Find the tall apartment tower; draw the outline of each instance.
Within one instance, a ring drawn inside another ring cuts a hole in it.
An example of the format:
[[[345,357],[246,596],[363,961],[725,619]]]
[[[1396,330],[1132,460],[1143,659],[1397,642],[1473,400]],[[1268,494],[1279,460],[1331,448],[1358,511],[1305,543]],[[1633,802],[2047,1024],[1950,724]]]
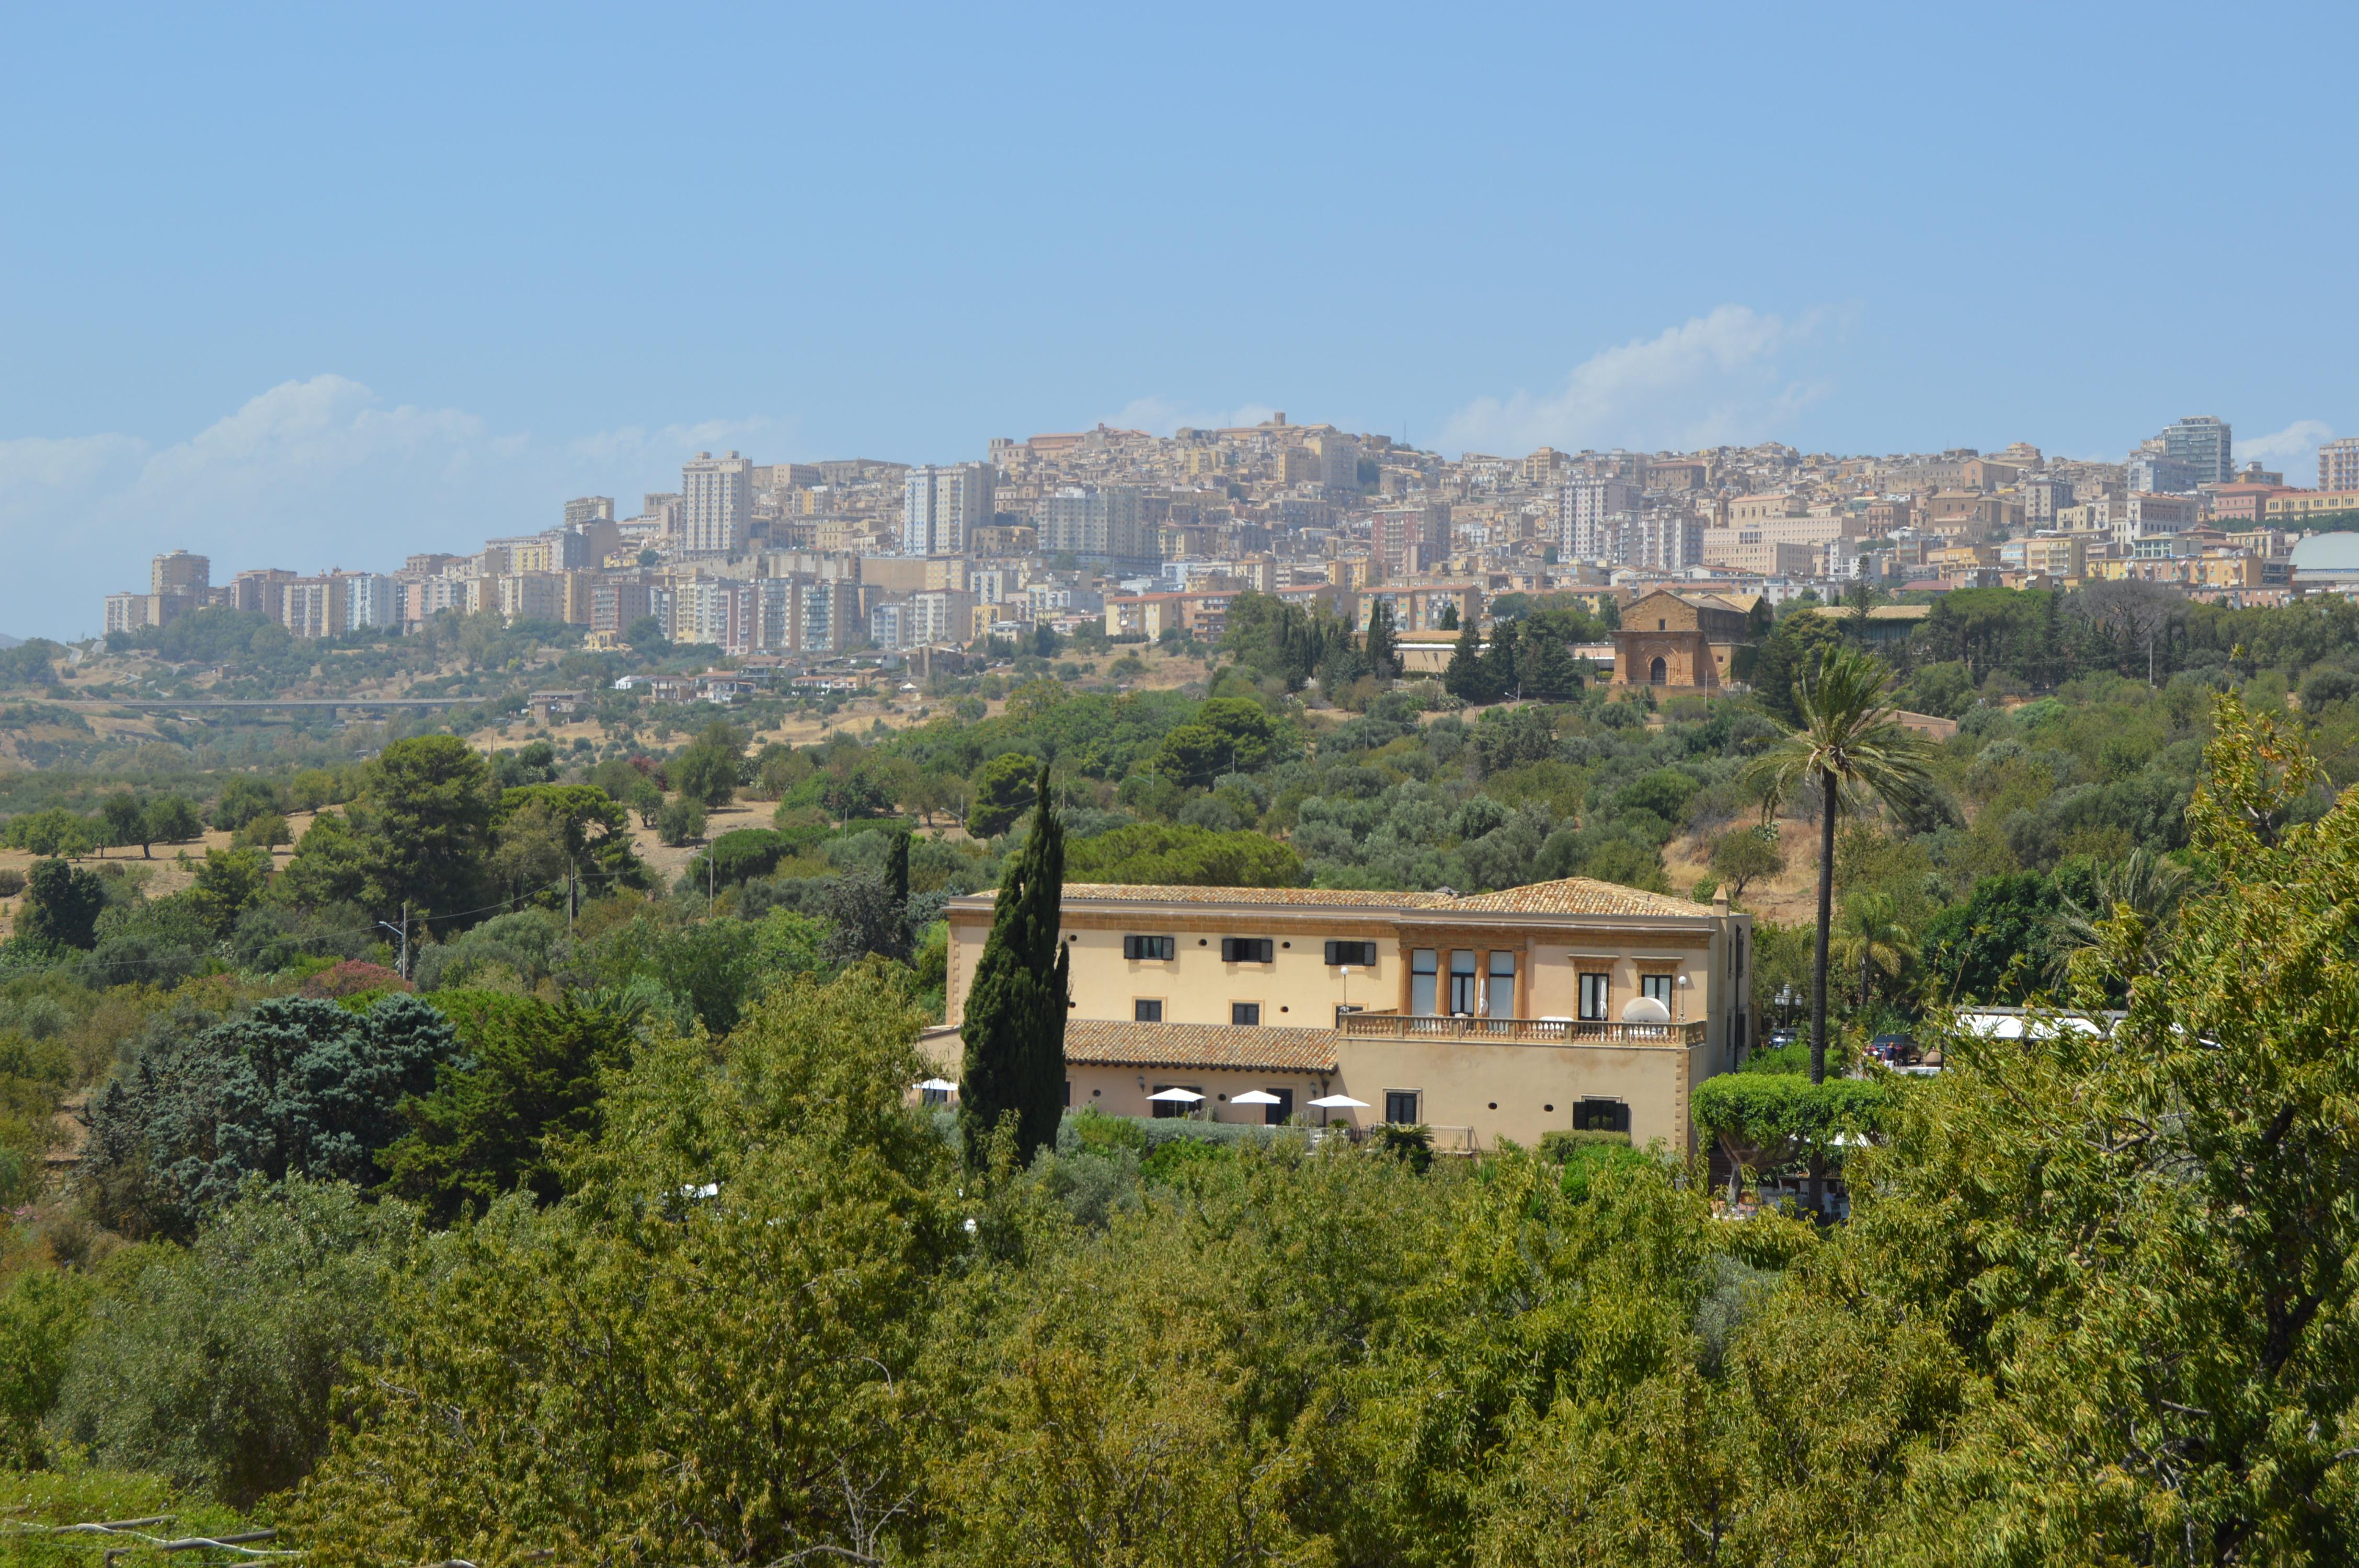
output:
[[[2359,438],[2343,438],[2322,444],[2318,452],[2319,477],[2318,487],[2321,491],[2335,492],[2359,490]]]
[[[679,530],[684,553],[690,555],[726,555],[743,549],[749,540],[753,497],[752,463],[734,450],[720,459],[703,451],[683,467]]]
[[[904,556],[955,556],[964,554],[972,530],[989,524],[993,515],[995,476],[990,464],[973,462],[943,467],[926,465],[910,469],[906,476],[902,546]]]
[[[1575,478],[1564,481],[1558,492],[1557,540],[1566,560],[1611,560],[1613,552],[1608,543],[1607,521],[1625,516],[1640,509],[1644,492],[1638,486],[1617,479]]]
[[[600,496],[574,498],[564,503],[562,526],[575,528],[592,522],[615,520],[614,498]]]
[[[1448,557],[1451,540],[1451,510],[1445,503],[1409,503],[1375,509],[1370,514],[1372,550],[1388,575],[1412,575],[1431,569]]]
[[[2183,417],[2164,429],[2159,438],[2168,455],[2188,465],[2197,484],[2233,482],[2234,476],[2232,457],[2232,428],[2227,423],[2214,416]]]
[[[1065,486],[1042,498],[1038,534],[1040,553],[1050,556],[1070,552],[1083,563],[1109,567],[1121,571],[1153,570],[1161,563],[1157,530],[1146,523],[1140,488],[1133,485],[1085,485]]]
[[[180,595],[193,604],[202,602],[210,589],[210,558],[177,549],[168,554],[154,557],[151,563],[151,593],[157,595]]]

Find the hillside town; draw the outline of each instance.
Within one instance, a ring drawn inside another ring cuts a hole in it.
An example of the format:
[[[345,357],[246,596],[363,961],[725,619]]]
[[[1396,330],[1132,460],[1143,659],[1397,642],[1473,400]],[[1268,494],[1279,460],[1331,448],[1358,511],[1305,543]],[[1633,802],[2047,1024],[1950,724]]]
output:
[[[210,557],[182,550],[155,558],[147,589],[106,596],[103,629],[126,639],[207,606],[263,613],[301,639],[415,630],[447,611],[578,627],[592,649],[660,639],[789,662],[861,651],[943,649],[1100,622],[1110,640],[1218,639],[1233,596],[1250,589],[1317,608],[1364,629],[1383,605],[1414,669],[1419,638],[1479,617],[1503,594],[1569,593],[1620,607],[1659,589],[1710,605],[1835,597],[1863,583],[1916,607],[1960,587],[2066,587],[2111,579],[2162,584],[2195,599],[2255,607],[2359,584],[2359,575],[2297,550],[2306,535],[2342,527],[2359,508],[2359,438],[2327,442],[2311,487],[2234,456],[2231,426],[2216,416],[2181,417],[2114,463],[2055,458],[2027,444],[1871,458],[1804,453],[1779,443],[1687,452],[1556,451],[1447,458],[1376,435],[1289,422],[1282,412],[1256,426],[1152,434],[1112,427],[991,441],[985,460],[934,466],[870,460],[762,463],[734,451],[696,454],[674,491],[646,493],[630,514],[606,495],[570,499],[549,528],[487,540],[475,554],[411,553],[397,570],[245,567],[217,581]]]

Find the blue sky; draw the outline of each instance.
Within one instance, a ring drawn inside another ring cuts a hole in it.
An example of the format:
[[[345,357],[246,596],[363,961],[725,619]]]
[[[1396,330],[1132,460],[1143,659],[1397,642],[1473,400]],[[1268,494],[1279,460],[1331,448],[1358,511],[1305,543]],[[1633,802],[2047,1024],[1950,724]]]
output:
[[[400,7],[14,8],[0,112],[0,535],[20,569],[0,577],[0,630],[62,635],[92,631],[103,590],[144,584],[147,555],[179,544],[235,567],[371,567],[552,522],[565,495],[665,489],[700,445],[775,459],[976,457],[988,438],[1118,420],[1158,428],[1273,409],[1455,450],[1786,439],[1810,449],[1876,451],[2027,441],[2106,458],[2179,415],[2212,412],[2298,470],[2322,435],[2359,431],[2348,73],[2359,25],[2351,7],[1542,7],[608,8],[406,5]]]

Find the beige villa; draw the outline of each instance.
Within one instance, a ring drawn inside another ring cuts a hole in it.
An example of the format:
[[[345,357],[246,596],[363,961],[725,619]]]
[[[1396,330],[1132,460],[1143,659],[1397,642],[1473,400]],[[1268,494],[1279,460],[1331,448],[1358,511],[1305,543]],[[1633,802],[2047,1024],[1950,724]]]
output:
[[[1066,1043],[1068,1105],[1132,1117],[1190,1113],[1225,1121],[1428,1124],[1439,1148],[1480,1151],[1504,1136],[1529,1145],[1554,1129],[1626,1130],[1635,1143],[1690,1147],[1689,1092],[1697,1081],[1732,1067],[1754,1031],[1746,1011],[1751,917],[1669,897],[1577,877],[1482,894],[1212,887],[1067,884],[1061,903],[1062,935],[1071,953],[1071,1010]],[[978,893],[949,904],[948,1023],[924,1041],[940,1071],[956,1078],[964,998],[993,920],[994,895]],[[1365,1108],[1311,1106],[1342,1095]],[[1149,1098],[1176,1089],[1201,1099]],[[1252,1090],[1274,1101],[1234,1102]]]

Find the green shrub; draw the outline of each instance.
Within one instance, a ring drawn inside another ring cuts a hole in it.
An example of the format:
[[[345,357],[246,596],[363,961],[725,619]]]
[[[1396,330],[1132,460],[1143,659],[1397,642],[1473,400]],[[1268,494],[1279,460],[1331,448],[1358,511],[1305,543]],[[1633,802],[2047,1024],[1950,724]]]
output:
[[[255,1184],[208,1226],[190,1250],[151,1262],[122,1293],[94,1303],[90,1325],[72,1347],[53,1418],[57,1429],[104,1465],[158,1472],[178,1486],[243,1506],[299,1481],[328,1445],[332,1399],[350,1359],[378,1350],[390,1284],[419,1241],[414,1213],[399,1202],[365,1203],[350,1185],[290,1181],[276,1187]]]
[[[684,794],[673,797],[665,803],[658,816],[657,829],[662,842],[678,848],[695,842],[703,837],[707,821],[706,807],[701,801]]]

